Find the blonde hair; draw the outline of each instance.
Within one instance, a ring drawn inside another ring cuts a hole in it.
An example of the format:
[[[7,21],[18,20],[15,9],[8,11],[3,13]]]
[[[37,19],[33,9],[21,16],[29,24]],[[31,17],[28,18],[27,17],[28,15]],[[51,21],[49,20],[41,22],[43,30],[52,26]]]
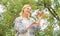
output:
[[[23,13],[25,8],[27,7],[31,7],[29,6],[31,5],[28,4],[24,5],[20,13],[19,14],[21,17]]]

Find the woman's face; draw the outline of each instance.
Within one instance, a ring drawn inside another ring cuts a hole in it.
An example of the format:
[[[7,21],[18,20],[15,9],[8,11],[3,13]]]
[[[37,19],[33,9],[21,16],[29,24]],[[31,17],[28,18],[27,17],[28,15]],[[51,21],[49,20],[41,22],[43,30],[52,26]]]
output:
[[[28,15],[29,16],[31,12],[31,7],[29,6],[25,8],[24,9],[24,13]]]

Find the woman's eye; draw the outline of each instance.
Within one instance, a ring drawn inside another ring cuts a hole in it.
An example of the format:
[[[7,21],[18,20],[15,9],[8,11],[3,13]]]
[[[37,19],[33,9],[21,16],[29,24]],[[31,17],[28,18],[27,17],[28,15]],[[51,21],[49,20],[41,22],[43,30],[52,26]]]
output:
[[[27,9],[29,9],[28,7]]]
[[[27,9],[31,11],[30,7],[29,9],[28,7]]]

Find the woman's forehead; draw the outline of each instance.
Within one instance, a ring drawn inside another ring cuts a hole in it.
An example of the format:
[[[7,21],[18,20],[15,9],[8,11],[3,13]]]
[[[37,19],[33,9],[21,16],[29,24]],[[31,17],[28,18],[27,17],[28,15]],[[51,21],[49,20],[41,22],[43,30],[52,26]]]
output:
[[[25,7],[31,9],[31,7],[29,6],[27,7]]]

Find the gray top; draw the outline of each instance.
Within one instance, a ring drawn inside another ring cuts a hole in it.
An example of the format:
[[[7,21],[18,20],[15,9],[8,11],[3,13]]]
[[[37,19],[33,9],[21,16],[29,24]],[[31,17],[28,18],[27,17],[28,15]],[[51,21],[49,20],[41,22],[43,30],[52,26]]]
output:
[[[37,31],[38,26],[36,24],[32,25],[32,26],[29,30],[25,30],[27,29],[26,26],[31,23],[35,21],[36,20],[34,20],[31,18],[25,19],[21,16],[19,17],[17,17],[14,22],[15,23],[14,27],[15,31],[18,31],[16,32],[20,34],[22,33],[26,33],[27,31],[27,35],[25,36],[32,36],[33,35],[34,36],[34,34],[31,33],[34,33],[34,31]],[[20,36],[18,34],[16,35]]]

